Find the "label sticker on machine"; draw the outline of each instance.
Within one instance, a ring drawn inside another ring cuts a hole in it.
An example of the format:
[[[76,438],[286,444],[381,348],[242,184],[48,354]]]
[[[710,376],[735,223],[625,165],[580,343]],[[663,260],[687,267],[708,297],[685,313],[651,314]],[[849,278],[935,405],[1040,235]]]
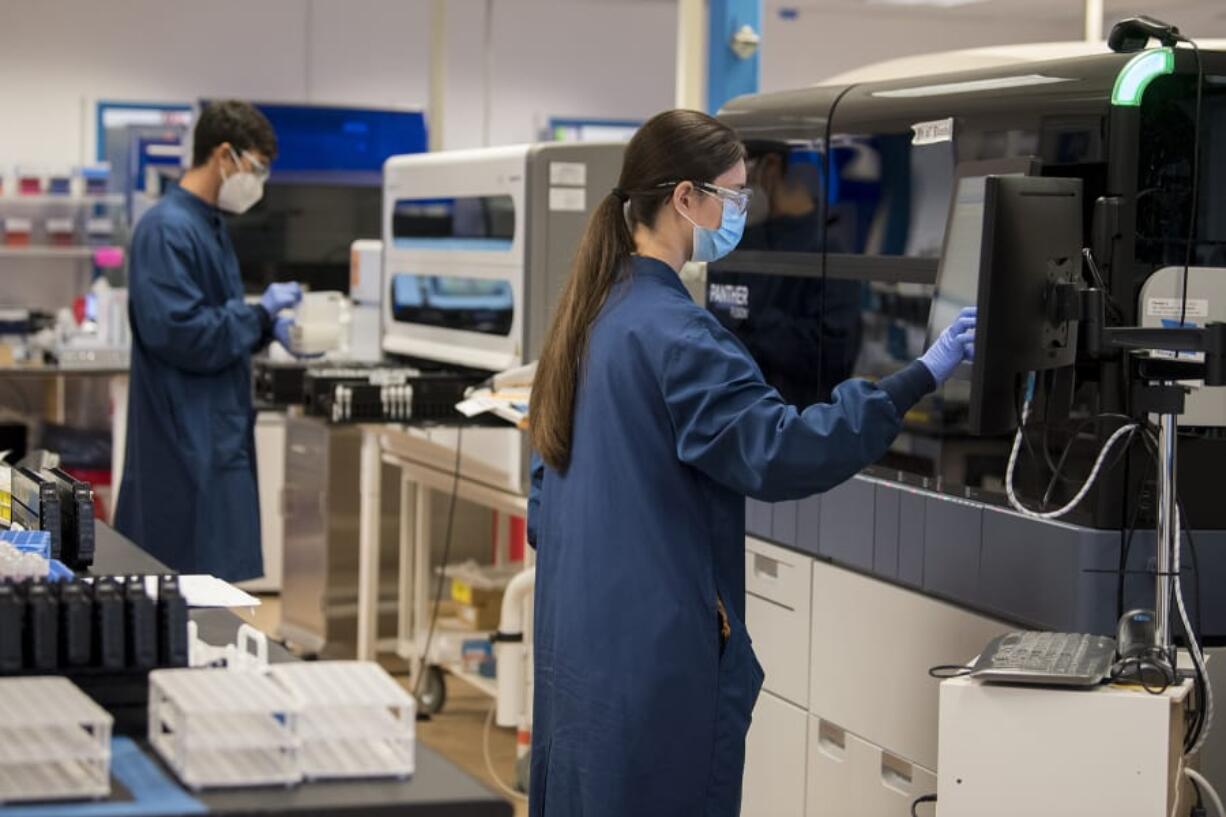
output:
[[[1152,297],[1147,299],[1146,310],[1147,317],[1166,318],[1173,318],[1177,320],[1181,317],[1183,306],[1183,298]],[[1187,300],[1186,317],[1192,319],[1204,319],[1209,317],[1209,301],[1205,299],[1191,299]]]
[[[912,125],[913,135],[912,144],[918,146],[935,144],[952,141],[953,137],[954,123],[954,118],[917,123]]]
[[[551,187],[550,192],[549,207],[550,211],[581,212],[586,211],[586,190],[583,188]]]
[[[376,386],[392,386],[405,385],[408,381],[408,377],[407,373],[394,371],[375,371],[370,374],[369,379],[370,384]]]
[[[586,187],[586,164],[570,162],[550,162],[550,185]]]

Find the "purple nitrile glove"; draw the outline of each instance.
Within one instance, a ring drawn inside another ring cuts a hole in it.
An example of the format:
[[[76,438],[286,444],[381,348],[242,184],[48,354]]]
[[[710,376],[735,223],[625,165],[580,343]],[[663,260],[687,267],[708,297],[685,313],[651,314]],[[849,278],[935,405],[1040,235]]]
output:
[[[273,331],[275,339],[291,354],[295,357],[301,359],[314,359],[322,357],[322,354],[304,354],[296,351],[292,344],[291,331],[294,324],[294,319],[287,317],[283,317],[276,320]]]
[[[302,297],[302,290],[300,284],[296,282],[274,283],[268,286],[261,298],[260,303],[270,316],[274,318],[283,310],[291,308],[298,304]]]
[[[977,307],[972,306],[963,308],[955,320],[937,339],[919,360],[929,369],[938,386],[948,380],[963,361],[972,361],[974,356],[974,342],[977,313]]]

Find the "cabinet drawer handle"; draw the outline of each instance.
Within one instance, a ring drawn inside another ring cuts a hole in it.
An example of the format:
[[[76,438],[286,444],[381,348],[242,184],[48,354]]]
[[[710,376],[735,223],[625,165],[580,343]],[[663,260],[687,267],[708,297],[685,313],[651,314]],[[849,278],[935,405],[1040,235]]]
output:
[[[780,562],[767,556],[755,553],[753,567],[755,577],[777,580],[778,578]]]
[[[846,756],[846,731],[831,723],[821,720],[818,726],[818,750],[823,754],[836,761],[843,762]]]
[[[910,795],[913,786],[914,768],[912,764],[887,752],[882,751],[881,756],[881,780],[884,787],[903,795]]]

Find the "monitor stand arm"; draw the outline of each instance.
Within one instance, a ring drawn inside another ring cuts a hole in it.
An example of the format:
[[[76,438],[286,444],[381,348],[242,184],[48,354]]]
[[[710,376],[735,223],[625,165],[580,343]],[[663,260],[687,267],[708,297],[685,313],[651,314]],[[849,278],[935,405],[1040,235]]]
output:
[[[1157,474],[1159,497],[1155,605],[1159,644],[1175,666],[1171,627],[1172,582],[1176,551],[1180,541],[1180,524],[1177,481],[1177,452],[1178,418],[1184,411],[1187,388],[1178,384],[1180,380],[1203,380],[1206,386],[1226,386],[1226,323],[1211,323],[1202,328],[1176,327],[1169,328],[1107,327],[1105,317],[1105,293],[1098,288],[1081,291],[1082,335],[1086,351],[1093,358],[1104,358],[1127,351],[1136,381],[1130,414],[1139,418],[1156,413],[1159,418],[1158,460]],[[1154,351],[1170,353],[1203,353],[1203,361],[1153,356]]]

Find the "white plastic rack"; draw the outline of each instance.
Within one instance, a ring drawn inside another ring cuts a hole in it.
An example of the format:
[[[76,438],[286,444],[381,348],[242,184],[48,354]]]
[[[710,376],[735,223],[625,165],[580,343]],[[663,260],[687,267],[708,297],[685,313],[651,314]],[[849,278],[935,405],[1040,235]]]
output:
[[[185,785],[195,790],[218,788],[293,785],[302,779],[297,705],[286,690],[261,673],[228,669],[166,669],[149,673],[149,742]]]
[[[110,795],[110,742],[113,718],[67,679],[60,677],[0,678],[0,803],[93,799]]]
[[[372,662],[334,661],[279,664],[269,670],[269,675],[293,697],[299,711],[299,733],[302,743],[301,757],[304,776],[309,779],[366,778],[382,777],[407,778],[413,774],[415,766],[415,703],[413,698],[378,665]]]

